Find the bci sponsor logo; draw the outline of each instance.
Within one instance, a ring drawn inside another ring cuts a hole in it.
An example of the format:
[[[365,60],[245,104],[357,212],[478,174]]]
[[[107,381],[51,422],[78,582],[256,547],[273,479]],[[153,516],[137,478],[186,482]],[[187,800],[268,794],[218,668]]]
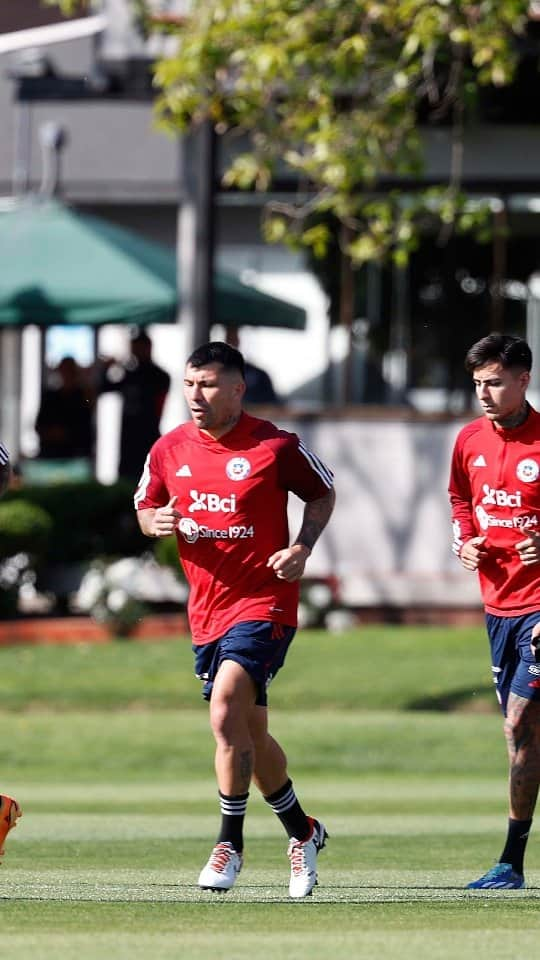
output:
[[[489,504],[506,507],[521,507],[522,503],[520,490],[513,493],[509,493],[502,489],[498,489],[490,488],[488,484],[484,484],[483,489],[485,495],[482,501],[483,504]]]
[[[190,495],[193,501],[188,508],[189,512],[204,511],[215,513],[219,512],[226,513],[231,513],[236,511],[236,496],[233,494],[227,497],[221,497],[215,493],[201,493],[195,490],[191,490]]]

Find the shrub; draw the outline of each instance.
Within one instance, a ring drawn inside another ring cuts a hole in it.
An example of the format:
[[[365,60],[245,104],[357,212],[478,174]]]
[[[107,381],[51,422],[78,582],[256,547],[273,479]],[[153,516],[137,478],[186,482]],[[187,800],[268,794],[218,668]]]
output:
[[[110,485],[103,485],[95,481],[76,483],[65,483],[48,486],[25,486],[22,491],[10,491],[5,495],[1,507],[10,511],[23,500],[46,512],[52,519],[52,531],[46,545],[44,558],[47,564],[66,563],[85,563],[96,557],[117,557],[140,554],[148,548],[148,542],[139,529],[133,506],[133,491],[130,485],[120,482]]]
[[[46,554],[49,545],[54,524],[50,514],[44,509],[36,504],[22,498],[9,502],[8,498],[0,504],[0,557],[7,558],[20,553],[27,553],[36,561]]]
[[[5,501],[0,504],[0,618],[15,617],[17,610],[19,588],[29,572],[30,566],[38,568],[43,561],[53,529],[53,521],[47,512],[35,504],[20,499],[10,503]]]

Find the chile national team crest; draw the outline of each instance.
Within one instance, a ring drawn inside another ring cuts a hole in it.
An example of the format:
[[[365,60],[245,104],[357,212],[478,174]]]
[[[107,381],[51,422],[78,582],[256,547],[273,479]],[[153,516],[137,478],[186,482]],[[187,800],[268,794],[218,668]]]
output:
[[[178,524],[178,529],[184,539],[188,543],[193,543],[197,541],[199,537],[199,526],[196,521],[191,518],[181,517]]]
[[[537,462],[531,458],[527,458],[520,461],[517,466],[516,473],[519,480],[525,483],[530,483],[535,481],[538,479],[540,472],[540,468]]]
[[[228,478],[233,481],[239,481],[248,477],[251,472],[251,463],[244,457],[234,457],[226,463],[226,473]]]

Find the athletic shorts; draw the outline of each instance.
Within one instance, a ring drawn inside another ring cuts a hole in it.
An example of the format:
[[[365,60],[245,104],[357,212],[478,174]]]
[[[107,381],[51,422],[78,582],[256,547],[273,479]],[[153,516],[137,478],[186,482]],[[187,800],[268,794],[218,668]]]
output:
[[[257,688],[256,705],[267,706],[267,687],[284,663],[288,648],[296,632],[296,628],[266,621],[245,621],[237,624],[231,628],[219,639],[203,645],[192,645],[195,656],[195,676],[204,681],[203,692],[204,699],[210,700],[214,679],[223,660],[231,660],[240,664],[253,679]]]
[[[530,648],[532,628],[540,621],[540,612],[514,617],[501,617],[486,613],[487,629],[491,647],[493,679],[502,711],[506,715],[508,698],[510,693],[529,700],[540,700],[540,663],[536,663]]]

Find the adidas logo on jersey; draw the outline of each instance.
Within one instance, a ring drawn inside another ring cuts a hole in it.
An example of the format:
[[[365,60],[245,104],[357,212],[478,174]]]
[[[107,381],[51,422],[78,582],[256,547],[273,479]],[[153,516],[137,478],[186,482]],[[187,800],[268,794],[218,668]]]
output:
[[[482,466],[487,466],[486,460],[482,454],[480,454],[473,462],[473,466],[481,467]]]
[[[176,472],[176,477],[191,477],[192,475],[190,468],[188,464],[183,464]]]

